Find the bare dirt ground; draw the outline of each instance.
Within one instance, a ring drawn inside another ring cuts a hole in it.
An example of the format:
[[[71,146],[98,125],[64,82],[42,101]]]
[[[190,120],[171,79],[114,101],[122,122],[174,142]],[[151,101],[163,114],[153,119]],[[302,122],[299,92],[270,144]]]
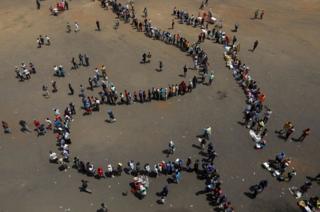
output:
[[[222,18],[226,32],[232,35],[231,30],[236,22],[241,26],[237,35],[241,45],[240,58],[253,69],[251,73],[267,96],[267,105],[274,111],[269,124],[268,145],[263,151],[255,151],[246,129],[236,123],[241,120],[245,97],[225,65],[222,46],[207,40],[202,46],[206,51],[216,76],[213,86],[201,86],[190,94],[163,102],[111,107],[117,118],[116,124],[104,123],[108,106],[103,106],[101,112],[85,117],[77,115],[72,125],[72,155],[101,166],[108,160],[115,164],[122,160],[124,164],[130,159],[144,163],[155,163],[165,158],[162,152],[171,138],[177,143],[177,154],[169,159],[181,158],[186,159],[189,155],[194,159],[198,157],[198,150],[192,147],[201,128],[212,125],[214,133],[213,141],[219,155],[215,163],[223,181],[223,189],[237,211],[299,211],[295,199],[288,193],[288,186],[304,184],[305,176],[313,176],[319,173],[320,132],[317,127],[320,120],[318,95],[320,82],[319,68],[320,44],[317,40],[320,36],[320,2],[316,0],[271,0],[267,1],[229,0],[209,0],[209,6],[217,17]],[[168,85],[180,81],[183,64],[192,65],[192,60],[175,47],[148,38],[132,29],[130,25],[121,23],[117,31],[112,29],[115,16],[112,12],[101,9],[97,2],[86,0],[70,0],[70,9],[57,17],[50,16],[48,8],[56,2],[51,0],[42,1],[41,10],[36,10],[34,0],[2,0],[0,4],[0,56],[1,60],[0,81],[0,100],[1,106],[0,119],[8,122],[14,132],[10,135],[0,134],[0,211],[95,211],[101,202],[105,202],[111,211],[213,211],[203,195],[195,196],[196,192],[203,189],[204,183],[191,174],[184,174],[181,184],[170,186],[166,205],[157,205],[155,192],[162,190],[166,177],[152,179],[150,191],[146,199],[140,201],[130,194],[124,198],[121,193],[129,190],[129,176],[103,180],[89,179],[89,186],[94,192],[90,195],[79,192],[80,180],[86,178],[70,168],[67,172],[59,172],[56,165],[48,164],[48,151],[56,149],[54,136],[50,133],[43,137],[20,133],[18,123],[21,118],[29,121],[51,117],[53,108],[64,109],[69,102],[74,102],[79,110],[82,101],[76,96],[67,96],[67,85],[70,81],[78,94],[80,84],[87,85],[87,78],[93,75],[95,66],[105,64],[110,78],[121,92],[125,89],[134,90]],[[201,0],[136,0],[136,12],[141,15],[144,6],[148,8],[152,23],[163,29],[171,27],[171,13],[174,6],[197,14]],[[278,183],[259,164],[283,150],[292,160],[298,175],[289,183]],[[286,142],[277,138],[273,131],[279,129],[288,119],[295,124],[297,137],[301,130],[308,127],[312,129],[311,135],[301,144]],[[15,78],[14,66],[31,60],[39,72],[28,81],[20,82]],[[269,187],[253,201],[242,194],[250,186],[262,179],[268,179]],[[71,58],[86,52],[91,58],[91,66],[74,71],[69,71]],[[191,41],[196,41],[199,29],[177,24],[173,31],[182,33]],[[48,99],[42,97],[41,88],[43,84],[49,84],[55,78],[59,91]],[[36,38],[41,34],[51,36],[52,46],[36,49]],[[61,80],[52,76],[52,66],[61,64],[67,69],[67,76]],[[81,29],[78,34],[65,32],[66,23],[78,21]],[[146,65],[139,64],[143,51],[152,51],[153,61]],[[263,21],[250,19],[257,8],[265,9],[266,13]],[[256,39],[260,42],[255,54],[247,51]],[[160,73],[155,71],[159,59],[164,62],[165,70]],[[95,32],[95,20],[100,20],[102,32]],[[319,185],[313,185],[310,194],[320,194]],[[193,77],[192,71],[188,71],[188,77]]]

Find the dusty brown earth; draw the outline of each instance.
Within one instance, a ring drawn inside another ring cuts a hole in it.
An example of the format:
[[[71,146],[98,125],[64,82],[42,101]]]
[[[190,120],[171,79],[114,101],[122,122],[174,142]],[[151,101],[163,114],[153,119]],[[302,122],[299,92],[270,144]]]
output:
[[[267,96],[266,104],[272,108],[273,115],[269,124],[268,145],[263,151],[255,151],[247,130],[237,123],[241,118],[245,97],[235,82],[230,71],[225,66],[222,47],[207,40],[202,46],[208,54],[212,68],[216,75],[213,87],[202,86],[190,94],[163,102],[112,107],[118,121],[113,124],[105,124],[106,110],[111,106],[103,106],[101,112],[85,117],[77,115],[72,125],[72,156],[78,155],[82,160],[91,161],[98,165],[105,165],[105,159],[114,163],[131,160],[154,163],[165,158],[162,152],[171,138],[177,143],[176,157],[184,159],[190,156],[198,158],[198,150],[192,147],[201,128],[209,125],[213,126],[215,146],[219,155],[215,162],[223,182],[223,189],[237,211],[298,211],[295,199],[288,193],[288,187],[302,184],[307,176],[319,174],[319,136],[318,124],[320,120],[318,95],[320,82],[319,68],[320,4],[319,0],[271,0],[267,1],[229,0],[209,0],[209,6],[217,17],[223,20],[225,30],[232,36],[231,30],[236,22],[241,25],[237,36],[241,43],[241,59],[253,69],[251,73]],[[44,119],[52,114],[53,107],[63,109],[70,102],[75,102],[78,109],[81,103],[77,96],[67,96],[67,85],[70,81],[78,94],[80,84],[87,85],[87,78],[93,75],[94,66],[105,63],[110,78],[116,85],[118,90],[156,87],[178,82],[184,64],[192,65],[191,59],[174,47],[148,38],[122,23],[117,31],[112,29],[115,16],[112,12],[101,9],[98,3],[87,0],[70,0],[70,10],[56,17],[50,16],[48,7],[56,1],[47,0],[41,2],[42,8],[38,11],[33,0],[1,0],[0,5],[0,56],[1,60],[0,83],[1,120],[6,120],[14,132],[10,135],[0,134],[0,211],[95,211],[101,202],[105,202],[111,211],[213,211],[203,195],[195,196],[196,192],[203,189],[204,183],[191,174],[183,174],[182,184],[170,185],[166,205],[157,205],[155,193],[164,186],[166,178],[152,179],[149,195],[142,202],[130,194],[124,198],[121,193],[128,190],[129,176],[98,181],[89,177],[89,186],[93,191],[92,195],[79,192],[80,179],[87,178],[70,168],[67,172],[58,172],[56,165],[48,164],[48,151],[56,148],[53,134],[48,134],[44,137],[20,133],[18,124],[19,120]],[[135,0],[138,14],[147,6],[152,23],[163,29],[170,27],[172,7],[176,6],[197,14],[201,0]],[[298,174],[290,183],[279,183],[260,167],[261,162],[273,157],[281,150],[291,157]],[[311,135],[301,144],[280,141],[273,132],[290,119],[296,126],[296,137],[306,126],[312,129]],[[30,81],[20,82],[15,78],[14,66],[24,62],[34,62],[38,72]],[[242,194],[249,186],[263,179],[268,179],[269,187],[253,201]],[[75,71],[69,71],[71,58],[81,52],[90,55],[92,66]],[[43,84],[49,84],[54,78],[60,91],[47,100],[42,97],[41,88]],[[180,32],[192,41],[196,41],[199,29],[177,24],[174,32]],[[39,34],[48,34],[51,38],[52,46],[36,49],[36,39]],[[52,66],[61,64],[68,69],[65,79],[56,79],[52,76]],[[81,29],[79,33],[65,33],[65,24],[78,21]],[[154,59],[150,64],[142,65],[138,63],[144,51],[151,51]],[[263,8],[266,12],[264,20],[250,20],[256,8]],[[165,70],[161,73],[154,71],[160,59],[164,62]],[[260,43],[255,53],[247,51],[257,38]],[[309,195],[320,193],[319,185],[313,185]],[[95,23],[97,19],[101,22],[102,32],[95,32]],[[193,77],[192,70],[187,77]]]

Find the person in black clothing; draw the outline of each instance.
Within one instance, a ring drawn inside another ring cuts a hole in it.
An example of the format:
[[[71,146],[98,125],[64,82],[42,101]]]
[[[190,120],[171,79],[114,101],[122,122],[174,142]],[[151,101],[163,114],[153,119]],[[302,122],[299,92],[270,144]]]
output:
[[[65,3],[65,9],[68,10],[69,10],[69,8],[68,1],[66,0]]]
[[[146,53],[143,53],[142,58],[142,63],[146,63],[147,61],[146,60],[147,56]]]
[[[97,31],[101,31],[100,24],[100,23],[97,19],[96,23]]]
[[[101,208],[98,209],[97,212],[108,212],[107,206],[106,208],[104,203],[101,203]]]
[[[40,4],[40,0],[36,0],[37,9],[39,10],[41,6]]]
[[[84,65],[83,57],[80,53],[78,56],[79,58],[79,62],[80,60],[79,65]]]
[[[89,66],[90,65],[89,60],[89,58],[85,53],[84,56],[83,55],[85,62],[85,66]]]
[[[187,67],[185,64],[183,68],[183,74],[184,72],[183,76],[186,77],[188,68]]]
[[[68,85],[68,86],[70,93],[69,91],[69,95],[73,95],[74,94],[74,90],[70,82]]]

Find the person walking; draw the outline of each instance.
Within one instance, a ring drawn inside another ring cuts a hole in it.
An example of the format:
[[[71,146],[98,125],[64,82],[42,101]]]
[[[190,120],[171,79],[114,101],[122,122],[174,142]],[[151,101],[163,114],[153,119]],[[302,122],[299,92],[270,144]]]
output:
[[[309,135],[311,131],[310,128],[307,128],[303,130],[301,136],[297,139],[296,140],[300,142],[303,142],[305,138]]]
[[[100,24],[100,23],[97,19],[96,23],[97,31],[101,31]]]
[[[20,119],[19,124],[21,127],[20,131],[21,130],[23,132],[31,132],[31,131],[28,126],[26,121],[25,120],[21,120]]]
[[[69,95],[73,95],[74,94],[74,90],[70,82],[68,85],[68,86],[70,93],[69,91]]]
[[[260,41],[256,40],[253,45],[252,52],[254,52],[257,47],[259,43],[259,42]]]
[[[284,137],[286,141],[288,140],[290,136],[295,130],[294,126],[292,125],[286,132]]]

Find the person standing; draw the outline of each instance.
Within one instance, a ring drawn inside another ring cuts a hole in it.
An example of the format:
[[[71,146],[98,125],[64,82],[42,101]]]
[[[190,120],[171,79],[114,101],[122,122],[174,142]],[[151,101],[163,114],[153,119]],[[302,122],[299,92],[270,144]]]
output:
[[[76,32],[79,32],[80,30],[79,24],[76,22],[74,23],[75,29],[74,31]]]
[[[146,53],[143,53],[142,58],[142,63],[145,64],[146,63],[146,59],[147,57]]]
[[[89,57],[85,54],[84,53],[84,58],[85,66],[89,66],[90,65],[89,61]]]
[[[67,0],[64,1],[65,5],[65,9],[68,10],[69,10],[69,5]]]
[[[11,129],[9,127],[8,123],[4,121],[2,121],[2,126],[5,134],[10,134],[11,133]]]
[[[50,37],[46,35],[45,34],[46,45],[50,46],[51,44]]]
[[[80,65],[84,66],[83,55],[82,56],[80,52],[78,56],[79,60],[79,65]]]
[[[68,85],[68,86],[70,93],[69,91],[69,95],[73,95],[74,94],[74,90],[70,82]]]
[[[172,25],[171,29],[174,29],[175,22],[173,18],[172,21],[171,25]]]
[[[143,11],[145,19],[146,17],[147,19],[148,13],[147,8],[145,7]]]
[[[66,27],[67,33],[70,33],[71,31],[71,26],[69,22],[68,21]]]
[[[162,61],[159,61],[159,71],[162,71],[163,65]]]
[[[72,61],[72,68],[70,69],[78,69],[78,64],[76,62],[74,57],[73,56],[71,63]]]
[[[214,75],[212,71],[209,76],[209,80],[208,85],[211,85],[213,81],[214,77]]]
[[[235,35],[234,34],[232,41],[232,45],[234,45],[236,43],[237,39]]]
[[[41,0],[36,0],[37,9],[39,10],[41,6],[40,1]]]
[[[37,48],[41,48],[41,42],[39,38],[37,38],[37,44],[38,44]]]
[[[108,110],[107,113],[109,117],[109,122],[111,123],[116,121],[115,117],[112,111],[113,110]]]
[[[52,82],[52,93],[54,93],[58,91],[56,84],[56,81],[52,81],[51,84]]]
[[[100,24],[100,23],[97,19],[96,23],[97,31],[101,31]]]
[[[188,69],[186,65],[184,65],[183,70],[183,76],[186,77],[187,75],[187,73]]]
[[[259,42],[260,41],[256,40],[253,45],[252,52],[254,52],[257,47],[259,43]]]
[[[259,10],[258,8],[255,12],[254,17],[254,19],[257,19],[259,14]]]
[[[260,18],[262,21],[264,14],[264,10],[262,10],[260,14]]]
[[[239,24],[237,22],[234,27],[234,32],[237,32],[239,27]]]

